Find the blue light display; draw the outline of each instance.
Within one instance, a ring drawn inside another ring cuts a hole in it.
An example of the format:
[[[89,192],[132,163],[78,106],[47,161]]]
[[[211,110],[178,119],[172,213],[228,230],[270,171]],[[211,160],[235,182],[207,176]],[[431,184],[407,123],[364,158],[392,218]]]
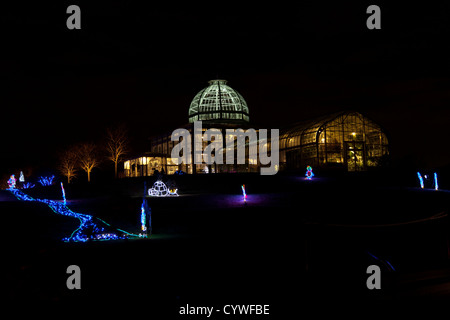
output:
[[[438,190],[438,183],[437,178],[437,174],[435,171],[434,176],[435,191],[436,190]]]
[[[311,166],[307,166],[307,171],[305,175],[307,180],[311,180],[314,175],[313,171],[312,173],[312,168]]]
[[[63,184],[63,182],[61,182],[62,195],[63,199],[63,204],[66,205],[67,203],[66,199],[65,190]]]
[[[35,199],[17,189],[11,189],[8,190],[13,193],[19,200],[26,201],[34,201],[44,203],[50,207],[55,213],[79,219],[80,223],[79,227],[68,237],[62,239],[63,241],[70,242],[85,242],[91,240],[111,240],[126,239],[135,237],[139,237],[139,236],[120,229],[111,227],[110,225],[101,219],[88,215],[74,212],[65,205],[57,201],[46,199]]]
[[[7,183],[8,183],[8,185],[10,189],[14,189],[16,186],[16,179],[14,174],[10,176],[10,178]]]
[[[27,182],[23,184],[22,187],[24,189],[30,189],[35,187],[35,185],[33,183]]]
[[[55,177],[54,175],[45,177],[43,176],[39,177],[38,182],[43,186],[48,186],[52,185]]]
[[[417,172],[418,177],[420,182],[420,185],[422,189],[424,188],[424,184],[422,176],[420,173],[421,172]]]
[[[145,197],[141,206],[141,230],[144,234],[145,233],[147,232],[146,219],[146,212],[145,207],[146,209]]]

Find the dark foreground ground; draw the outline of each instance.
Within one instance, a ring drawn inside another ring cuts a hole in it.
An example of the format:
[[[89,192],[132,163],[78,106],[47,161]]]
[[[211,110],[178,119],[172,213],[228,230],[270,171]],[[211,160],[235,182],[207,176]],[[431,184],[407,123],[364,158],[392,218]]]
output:
[[[448,212],[450,195],[448,191],[420,190],[414,187],[387,185],[384,180],[368,175],[323,177],[307,182],[300,176],[285,176],[265,177],[253,175],[174,177],[181,197],[149,198],[154,234],[148,239],[84,243],[66,243],[59,241],[77,228],[78,220],[56,215],[44,205],[34,202],[19,202],[7,191],[0,191],[0,207],[2,218],[3,263],[6,269],[3,287],[11,305],[37,302],[42,305],[77,305],[76,310],[83,312],[85,303],[97,311],[110,313],[125,311],[132,315],[155,316],[159,319],[183,318],[188,319],[206,318],[205,315],[187,317],[178,315],[181,305],[212,306],[219,309],[228,304],[270,304],[270,318],[283,319],[301,314],[305,311],[344,313],[354,310],[356,306],[375,310],[419,303],[423,304],[450,301],[449,234]],[[125,179],[103,185],[98,184],[65,186],[71,210],[97,216],[117,227],[137,233],[144,185],[143,179]],[[81,290],[70,290],[66,288],[67,267],[74,264],[81,268]],[[366,268],[373,264],[380,266],[382,289],[368,290]],[[60,188],[55,186],[30,190],[28,194],[40,198],[60,199]],[[248,202],[244,204],[239,186],[246,183]],[[217,313],[213,319],[232,317]],[[146,181],[149,188],[154,180],[150,178]]]

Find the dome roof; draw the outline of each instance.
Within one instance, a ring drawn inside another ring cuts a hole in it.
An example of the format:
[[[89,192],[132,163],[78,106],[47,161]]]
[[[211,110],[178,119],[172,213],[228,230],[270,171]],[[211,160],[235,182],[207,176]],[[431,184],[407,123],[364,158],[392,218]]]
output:
[[[206,121],[210,120],[217,121],[236,122],[249,121],[249,111],[246,102],[240,94],[226,84],[227,80],[212,80],[208,82],[209,86],[199,92],[192,101],[189,110],[189,122],[193,122],[199,120]]]

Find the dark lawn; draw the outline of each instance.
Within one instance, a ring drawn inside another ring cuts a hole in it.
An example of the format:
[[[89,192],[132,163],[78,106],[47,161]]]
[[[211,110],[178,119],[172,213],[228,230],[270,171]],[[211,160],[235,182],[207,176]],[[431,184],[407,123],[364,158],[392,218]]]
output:
[[[25,299],[62,302],[99,301],[109,304],[116,301],[115,308],[124,308],[130,303],[147,302],[150,309],[174,312],[180,303],[269,303],[280,312],[306,294],[308,298],[302,303],[317,302],[356,299],[363,302],[392,298],[402,285],[399,279],[409,274],[447,266],[448,217],[424,221],[434,215],[448,212],[449,192],[399,187],[388,187],[353,176],[335,177],[304,181],[302,177],[285,176],[265,177],[250,175],[184,177],[176,179],[181,197],[149,198],[155,237],[144,240],[68,244],[57,241],[78,226],[76,219],[57,216],[42,204],[13,201],[0,202],[4,226],[9,226],[3,236],[8,249],[6,259],[10,276],[6,287],[13,302]],[[96,184],[65,186],[71,210],[97,216],[118,228],[137,233],[144,179],[125,179],[103,185]],[[388,261],[397,270],[393,272],[383,267],[383,292],[369,292],[365,286],[367,265],[382,264],[367,253]],[[82,291],[70,291],[65,287],[66,269],[69,264],[78,264],[82,271]],[[31,196],[58,199],[61,195],[59,186],[29,190]],[[248,195],[247,204],[243,204],[240,183],[245,183]],[[4,191],[0,198],[10,201]],[[415,220],[424,220],[417,223],[407,223]],[[153,183],[149,178],[147,188]]]

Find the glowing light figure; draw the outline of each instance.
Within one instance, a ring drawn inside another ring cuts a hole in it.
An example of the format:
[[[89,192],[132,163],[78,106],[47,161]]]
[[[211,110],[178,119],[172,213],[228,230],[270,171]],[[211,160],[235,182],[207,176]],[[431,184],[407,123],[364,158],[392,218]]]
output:
[[[151,196],[159,197],[172,196],[178,196],[177,191],[179,189],[174,188],[168,189],[167,187],[161,180],[157,180],[152,187],[148,191],[148,195]]]
[[[154,196],[158,197],[165,196],[169,193],[168,192],[167,186],[161,181],[159,180],[154,183],[154,185],[148,191],[149,196]]]
[[[67,204],[66,199],[65,190],[63,184],[63,182],[61,182],[62,195],[63,199],[63,204],[65,205]]]
[[[417,172],[418,177],[420,182],[420,185],[423,190],[424,187],[424,182],[421,174],[419,173],[421,172]]]
[[[16,185],[16,179],[14,173],[12,176],[11,174],[9,181],[8,179],[8,183],[9,189],[15,189]]]
[[[46,177],[43,176],[39,177],[38,182],[43,186],[49,186],[53,184],[53,181],[55,177],[54,175]]]
[[[436,190],[438,190],[438,185],[437,174],[435,171],[434,176],[435,191]]]
[[[305,175],[307,180],[311,180],[314,175],[313,171],[312,173],[312,168],[311,166],[307,166],[307,171]]]
[[[145,238],[146,237],[147,227],[146,222],[147,224],[146,217],[146,206],[145,199],[144,197],[141,207],[141,219],[140,217],[141,223],[141,230],[144,234]]]
[[[244,184],[241,186],[243,194],[243,198],[244,202],[246,202],[247,196],[245,189],[245,184]]]
[[[24,181],[25,183],[25,180],[24,175],[22,170],[20,173],[19,181],[23,183]]]
[[[22,188],[25,189],[30,189],[35,187],[35,185],[33,183],[27,182],[23,184]]]

